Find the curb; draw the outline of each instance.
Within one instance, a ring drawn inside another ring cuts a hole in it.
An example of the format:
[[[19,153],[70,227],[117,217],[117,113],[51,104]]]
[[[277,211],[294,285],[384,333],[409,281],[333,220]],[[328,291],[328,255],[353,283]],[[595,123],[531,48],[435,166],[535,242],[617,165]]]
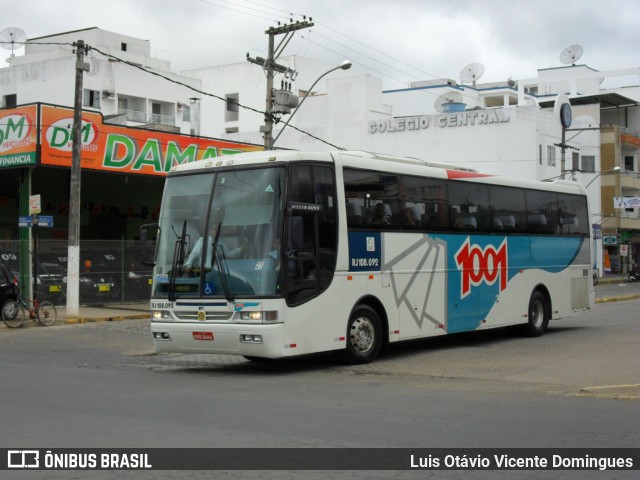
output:
[[[109,321],[121,321],[131,319],[145,319],[150,318],[150,312],[145,314],[126,315],[95,317],[66,318],[65,318],[62,324],[79,324],[100,322]]]
[[[609,398],[621,400],[640,400],[640,384],[632,384],[628,385],[613,385],[601,386],[585,387],[580,390],[580,395],[589,396],[596,398]]]
[[[598,299],[595,300],[595,303],[607,303],[621,301],[630,300],[640,298],[640,294],[631,294],[627,295],[623,295],[614,297],[606,297]]]

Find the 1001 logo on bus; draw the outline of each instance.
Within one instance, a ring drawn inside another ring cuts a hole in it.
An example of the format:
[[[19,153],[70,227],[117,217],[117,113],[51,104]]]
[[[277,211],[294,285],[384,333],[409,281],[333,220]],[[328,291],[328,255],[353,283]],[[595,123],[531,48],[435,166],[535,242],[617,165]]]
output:
[[[498,248],[492,245],[488,245],[484,249],[476,244],[471,245],[469,236],[454,256],[458,268],[461,272],[461,298],[465,298],[471,291],[471,286],[478,286],[485,282],[488,285],[492,285],[499,280],[499,290],[500,292],[506,289],[508,278],[508,264],[507,241],[506,237]]]

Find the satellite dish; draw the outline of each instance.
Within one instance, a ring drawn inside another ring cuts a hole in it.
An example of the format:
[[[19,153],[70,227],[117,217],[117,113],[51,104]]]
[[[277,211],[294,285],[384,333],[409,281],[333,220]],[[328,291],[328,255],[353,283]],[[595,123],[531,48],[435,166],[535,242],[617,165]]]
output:
[[[6,49],[11,50],[11,57],[15,57],[14,50],[16,48],[20,48],[26,39],[26,33],[21,29],[17,27],[9,27],[0,31],[0,45]],[[21,44],[16,47],[16,43]]]
[[[439,96],[436,100],[434,104],[435,109],[440,113],[450,112],[457,111],[464,111],[466,104],[462,103],[462,95],[457,92],[448,92]]]
[[[484,72],[484,65],[480,63],[475,62],[467,65],[461,70],[460,75],[460,79],[463,84],[471,82],[473,87],[476,88],[476,81],[481,77]]]
[[[583,52],[583,46],[576,44],[568,47],[564,49],[561,53],[559,58],[561,63],[568,65],[569,64],[575,65],[575,62],[582,56]]]

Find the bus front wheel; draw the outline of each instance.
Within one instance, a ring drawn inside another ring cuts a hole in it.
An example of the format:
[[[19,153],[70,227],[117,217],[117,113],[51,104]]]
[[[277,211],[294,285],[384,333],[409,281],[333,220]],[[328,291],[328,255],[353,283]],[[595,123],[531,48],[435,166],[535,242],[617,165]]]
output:
[[[380,351],[382,346],[382,323],[377,313],[371,308],[362,304],[356,308],[351,315],[347,327],[346,348],[341,352],[344,362],[351,364],[365,364],[370,362],[376,358]]]
[[[541,336],[546,331],[550,317],[550,309],[547,299],[543,293],[537,290],[532,293],[529,304],[528,311],[528,323],[524,325],[524,332],[527,336],[534,337]]]

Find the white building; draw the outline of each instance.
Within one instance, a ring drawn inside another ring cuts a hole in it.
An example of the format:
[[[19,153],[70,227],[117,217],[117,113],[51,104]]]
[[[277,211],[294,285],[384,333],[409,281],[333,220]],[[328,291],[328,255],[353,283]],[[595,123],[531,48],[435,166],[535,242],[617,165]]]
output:
[[[194,126],[191,121],[190,110],[191,99],[200,95],[183,86],[149,75],[156,73],[200,90],[200,82],[196,79],[170,73],[170,62],[151,56],[150,41],[102,30],[96,27],[29,39],[25,45],[25,55],[9,58],[9,67],[0,68],[0,99],[4,108],[36,102],[42,102],[70,106],[74,105],[76,55],[73,46],[80,38],[90,49],[84,60],[90,66],[83,79],[83,108],[100,112],[114,123],[130,126],[151,126],[179,133],[190,133]],[[113,56],[105,56],[99,51]]]

